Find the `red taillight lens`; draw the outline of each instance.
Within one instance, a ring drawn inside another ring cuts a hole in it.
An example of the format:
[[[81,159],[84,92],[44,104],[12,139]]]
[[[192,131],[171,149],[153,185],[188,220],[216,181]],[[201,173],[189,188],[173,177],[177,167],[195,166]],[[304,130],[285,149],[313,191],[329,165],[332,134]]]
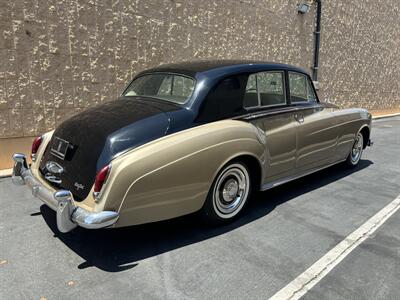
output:
[[[95,180],[94,189],[94,193],[99,193],[102,187],[106,181],[109,173],[111,169],[111,167],[112,166],[108,165],[104,167],[97,173]]]
[[[31,151],[31,157],[33,158],[37,152],[43,140],[44,139],[40,136],[41,137],[36,137],[33,142],[32,144]]]

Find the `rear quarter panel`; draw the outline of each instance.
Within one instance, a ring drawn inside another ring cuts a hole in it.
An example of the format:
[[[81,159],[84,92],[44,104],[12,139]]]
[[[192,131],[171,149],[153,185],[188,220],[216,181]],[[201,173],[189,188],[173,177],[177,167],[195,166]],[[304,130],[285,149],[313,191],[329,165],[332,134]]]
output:
[[[260,134],[253,125],[242,121],[226,120],[203,125],[161,138],[128,152],[112,161],[112,170],[105,189],[105,200],[102,204],[104,209],[116,210],[120,212],[120,218],[116,227],[152,222],[179,216],[200,210],[214,179],[220,169],[229,161],[241,155],[249,155],[257,159],[261,167],[265,158],[265,147],[258,136]]]

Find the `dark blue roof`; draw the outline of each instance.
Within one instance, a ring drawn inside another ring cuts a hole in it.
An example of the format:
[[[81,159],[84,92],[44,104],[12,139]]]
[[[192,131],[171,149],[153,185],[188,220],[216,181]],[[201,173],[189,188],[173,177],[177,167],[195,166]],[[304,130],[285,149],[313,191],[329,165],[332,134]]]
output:
[[[196,79],[196,87],[191,98],[184,106],[194,111],[198,111],[209,90],[222,79],[232,75],[248,73],[253,73],[272,70],[284,70],[298,72],[309,75],[306,71],[297,67],[285,64],[247,60],[206,60],[204,61],[193,61],[162,65],[151,69],[146,70],[138,74],[136,78],[142,75],[150,73],[161,72],[176,73],[186,75]]]
[[[147,70],[141,73],[164,72],[180,73],[194,77],[199,73],[203,73],[211,71],[210,73],[217,75],[219,73],[225,73],[225,74],[241,72],[256,72],[262,70],[273,70],[275,69],[293,71],[304,73],[308,73],[306,71],[300,68],[286,64],[266,62],[251,60],[200,60],[198,61],[190,61],[163,65]]]

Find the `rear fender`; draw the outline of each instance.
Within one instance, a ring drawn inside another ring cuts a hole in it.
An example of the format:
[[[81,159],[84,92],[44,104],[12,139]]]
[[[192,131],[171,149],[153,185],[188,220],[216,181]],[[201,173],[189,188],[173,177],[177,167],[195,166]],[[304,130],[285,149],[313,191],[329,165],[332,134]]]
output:
[[[179,216],[199,210],[202,206],[215,177],[222,167],[231,160],[243,155],[253,156],[262,166],[265,159],[265,145],[263,145],[259,136],[260,132],[251,124],[242,121],[226,120],[211,123],[186,130],[159,139],[137,148],[115,159],[112,163],[112,171],[105,187],[103,209],[120,211],[120,218],[116,226],[124,226],[151,222]]]

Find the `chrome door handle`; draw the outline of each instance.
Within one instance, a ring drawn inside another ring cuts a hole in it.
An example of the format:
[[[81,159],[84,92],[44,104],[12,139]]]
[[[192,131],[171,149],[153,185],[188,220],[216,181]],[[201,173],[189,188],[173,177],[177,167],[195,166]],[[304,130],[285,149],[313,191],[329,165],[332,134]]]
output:
[[[295,114],[294,117],[296,120],[297,121],[300,123],[303,123],[304,121],[304,116],[301,114]]]

